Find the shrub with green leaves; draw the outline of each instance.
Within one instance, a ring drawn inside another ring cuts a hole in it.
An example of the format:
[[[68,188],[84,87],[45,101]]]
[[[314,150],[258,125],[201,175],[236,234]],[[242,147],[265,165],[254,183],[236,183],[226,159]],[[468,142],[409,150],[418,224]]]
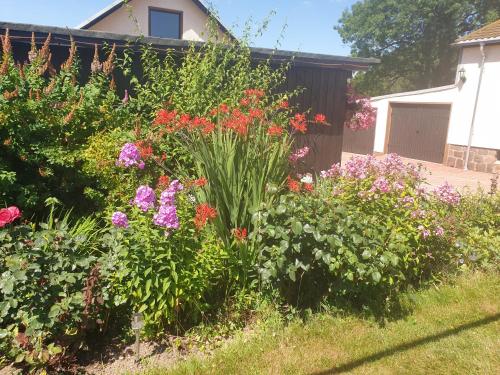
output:
[[[445,225],[444,218],[456,209],[454,203],[441,201],[423,192],[418,170],[402,162],[396,155],[391,155],[381,161],[371,157],[355,157],[342,168],[338,164],[323,173],[323,178],[318,181],[313,190],[305,183],[290,180],[289,185],[293,192],[280,197],[279,204],[265,207],[253,217],[256,228],[251,237],[261,245],[259,272],[265,285],[278,288],[289,303],[311,306],[326,298],[341,304],[372,306],[377,309],[386,306],[397,293],[409,285],[417,285],[448,264],[451,256],[448,252],[453,235],[452,228]]]
[[[101,64],[98,59],[88,83],[82,84],[76,82],[80,72],[76,45],[72,43],[67,60],[58,71],[52,66],[50,48],[51,37],[49,36],[40,49],[33,40],[27,63],[15,65],[8,33],[2,39],[2,48],[0,77],[0,201],[21,206],[26,213],[42,213],[43,203],[47,197],[54,196],[70,207],[76,207],[82,214],[98,207],[93,201],[93,197],[83,195],[85,188],[99,189],[98,183],[94,179],[83,172],[81,166],[81,151],[85,148],[88,137],[104,129],[114,128],[126,122],[128,118],[120,116],[121,101],[113,88],[112,74],[116,57],[113,49],[106,60]]]
[[[106,302],[109,297],[108,291],[102,286],[103,272],[96,254],[99,232],[94,219],[81,219],[72,223],[67,214],[58,220],[52,210],[47,222],[36,225],[21,225],[0,230],[0,352],[8,359],[32,368],[57,368],[61,364],[73,361],[75,353],[85,344],[87,335],[101,331],[106,326]]]

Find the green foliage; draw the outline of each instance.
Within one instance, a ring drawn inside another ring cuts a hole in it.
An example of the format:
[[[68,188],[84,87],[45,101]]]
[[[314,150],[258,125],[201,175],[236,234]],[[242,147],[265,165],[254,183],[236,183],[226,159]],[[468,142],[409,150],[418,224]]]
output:
[[[216,286],[223,287],[222,281],[226,271],[225,263],[227,255],[219,240],[210,235],[202,236],[195,228],[192,218],[194,214],[194,205],[185,194],[177,194],[177,214],[181,223],[180,228],[168,233],[163,229],[153,224],[152,214],[144,213],[135,208],[129,218],[130,227],[126,229],[111,229],[103,238],[103,244],[110,254],[107,268],[110,275],[110,283],[115,296],[114,301],[115,306],[126,304],[132,312],[140,312],[144,314],[145,322],[145,331],[148,336],[154,336],[163,332],[168,328],[178,329],[197,323],[210,307],[206,299]]]
[[[425,0],[419,1],[370,0],[356,2],[350,10],[344,11],[337,27],[344,43],[351,45],[352,55],[363,57],[379,57],[383,62],[368,72],[358,75],[354,80],[354,84],[358,91],[372,96],[396,92],[421,89],[453,83],[458,51],[451,44],[459,37],[499,18],[500,14],[500,3],[495,0]]]
[[[311,193],[282,195],[278,205],[267,205],[254,216],[256,229],[252,236],[261,246],[259,271],[265,285],[278,288],[289,303],[305,306],[315,306],[324,298],[339,304],[346,304],[354,307],[369,306],[379,313],[381,308],[388,307],[400,291],[411,285],[417,285],[448,264],[451,237],[447,225],[442,234],[433,235],[443,225],[443,218],[452,212],[454,208],[429,199],[420,192],[421,179],[414,169],[403,165],[399,159],[392,155],[380,163],[372,158],[355,158],[346,164],[344,176],[322,179]]]
[[[57,73],[51,64],[49,47],[50,36],[39,51],[34,43],[28,57],[30,61],[23,65],[15,65],[9,45],[9,39],[7,35],[3,39],[4,47],[2,57],[4,61],[0,75],[0,172],[1,200],[9,204],[18,204],[28,215],[34,212],[39,213],[43,210],[43,201],[49,196],[56,196],[68,206],[76,206],[81,213],[87,212],[96,207],[90,199],[85,199],[82,194],[85,187],[97,188],[97,182],[81,171],[80,153],[85,147],[88,137],[105,128],[113,128],[125,121],[115,109],[120,103],[116,94],[110,87],[110,78],[113,54],[106,61],[108,68],[107,72],[95,72],[86,84],[80,85],[75,81],[80,71],[75,45],[71,46],[69,58]]]
[[[68,213],[59,219],[55,217],[53,208],[47,222],[41,223],[39,227],[24,225],[9,229],[0,230],[0,351],[9,359],[18,363],[25,364],[32,368],[43,367],[57,367],[61,362],[71,361],[73,356],[82,346],[88,334],[101,330],[105,324],[105,302],[109,298],[108,291],[101,285],[102,271],[95,253],[97,238],[99,234],[96,221],[92,219],[86,219],[70,222]]]

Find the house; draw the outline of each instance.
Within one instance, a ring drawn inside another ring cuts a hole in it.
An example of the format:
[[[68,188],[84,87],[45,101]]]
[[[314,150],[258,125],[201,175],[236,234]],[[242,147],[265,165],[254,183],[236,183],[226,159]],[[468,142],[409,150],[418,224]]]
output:
[[[366,70],[380,61],[372,58],[358,58],[251,47],[250,52],[254,62],[267,61],[276,66],[285,63],[290,63],[284,89],[291,91],[301,88],[299,95],[291,99],[290,104],[297,107],[298,112],[312,109],[312,113],[324,113],[332,126],[310,124],[307,134],[296,136],[299,148],[307,144],[311,149],[307,162],[312,172],[318,173],[341,160],[346,103],[347,82],[354,71]],[[193,41],[166,38],[146,37],[85,29],[75,29],[27,24],[0,22],[0,34],[4,35],[9,30],[15,62],[26,62],[32,37],[40,47],[50,33],[51,37],[50,48],[53,66],[57,68],[68,58],[69,48],[72,40],[76,44],[82,69],[80,79],[84,80],[89,76],[94,55],[94,46],[115,45],[118,55],[126,48],[134,51],[133,73],[137,76],[141,77],[140,56],[143,44],[149,44],[161,55],[171,51],[177,59],[183,59],[184,51],[192,45]],[[118,92],[122,94],[130,82],[117,73],[115,77]]]
[[[397,153],[405,157],[445,164],[453,167],[500,174],[500,20],[499,20],[458,39],[454,44],[459,50],[459,59],[455,82],[451,85],[416,91],[380,96],[371,98],[373,106],[377,108],[376,126],[372,134],[363,135],[365,143],[370,143],[371,152],[380,153]]]
[[[225,35],[232,38],[231,34],[200,0],[117,0],[76,27],[80,29],[107,32],[127,35],[156,37],[197,41],[205,41],[210,33],[207,26],[210,17],[215,20],[220,38]]]

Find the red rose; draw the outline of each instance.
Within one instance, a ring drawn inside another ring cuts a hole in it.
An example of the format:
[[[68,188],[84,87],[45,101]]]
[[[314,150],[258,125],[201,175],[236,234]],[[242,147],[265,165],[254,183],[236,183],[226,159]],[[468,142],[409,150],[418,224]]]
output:
[[[11,207],[0,209],[0,228],[4,227],[6,225],[11,223],[17,219],[21,217],[21,213],[19,209],[15,206],[11,206]]]

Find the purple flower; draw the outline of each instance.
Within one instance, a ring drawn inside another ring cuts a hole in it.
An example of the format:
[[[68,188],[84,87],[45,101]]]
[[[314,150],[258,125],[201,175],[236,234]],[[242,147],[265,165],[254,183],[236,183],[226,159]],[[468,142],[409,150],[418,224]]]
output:
[[[154,190],[146,185],[142,185],[137,189],[135,198],[132,202],[143,211],[145,212],[152,208],[154,208],[155,204],[156,196]]]
[[[131,143],[126,143],[122,148],[118,159],[116,163],[117,166],[127,167],[136,166],[140,169],[144,169],[144,163],[141,159],[139,151],[135,144]]]
[[[170,184],[168,188],[161,193],[160,200],[160,204],[163,205],[174,205],[175,203],[175,196],[177,192],[182,191],[184,187],[183,186],[178,180],[173,180]]]
[[[168,205],[166,206],[160,206],[158,213],[154,214],[153,220],[154,224],[165,228],[174,229],[179,229],[179,222],[175,205]]]
[[[422,225],[420,225],[419,224],[418,229],[421,233],[421,235],[424,237],[422,238],[426,238],[430,236],[431,232]]]
[[[321,178],[331,178],[335,177],[340,176],[341,172],[341,167],[340,163],[336,163],[331,166],[330,169],[322,171],[320,173]]]
[[[437,199],[441,201],[450,205],[456,205],[460,203],[460,198],[461,200],[460,194],[447,182],[444,183],[444,184],[436,188],[433,192]]]
[[[385,177],[378,177],[373,183],[371,188],[370,191],[372,192],[379,191],[383,193],[387,193],[391,191],[390,185],[388,181]]]
[[[112,222],[115,227],[128,228],[128,219],[126,214],[119,211],[117,211],[113,213],[111,219]]]
[[[308,155],[309,151],[310,151],[309,147],[306,146],[297,150],[292,154],[289,157],[289,161],[293,163],[297,162],[298,160],[303,158]]]
[[[436,228],[434,232],[435,235],[440,237],[444,235],[444,229],[440,226],[436,227]]]

